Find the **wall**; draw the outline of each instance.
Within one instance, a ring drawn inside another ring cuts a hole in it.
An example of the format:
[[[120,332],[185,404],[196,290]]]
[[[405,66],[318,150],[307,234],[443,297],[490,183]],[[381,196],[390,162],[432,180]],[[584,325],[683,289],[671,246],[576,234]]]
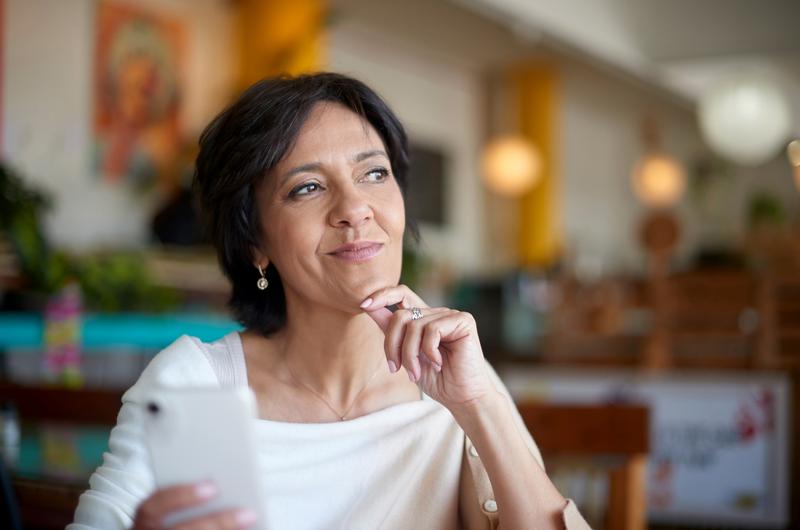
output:
[[[99,246],[139,246],[148,240],[148,226],[153,204],[125,187],[109,185],[92,173],[90,159],[92,145],[91,116],[94,0],[6,0],[3,54],[3,136],[2,155],[26,177],[52,194],[56,206],[46,220],[46,230],[56,244],[76,249]],[[231,95],[227,91],[232,73],[229,31],[232,25],[226,3],[215,0],[148,0],[132,3],[181,17],[186,24],[188,47],[185,104],[182,120],[186,132],[196,133]]]
[[[645,212],[632,193],[630,180],[632,165],[642,152],[640,134],[643,117],[650,115],[658,120],[664,148],[689,168],[698,157],[708,157],[708,151],[702,144],[693,107],[662,95],[633,81],[587,64],[565,60],[562,64],[563,86],[561,125],[563,222],[566,242],[580,272],[587,276],[619,270],[642,271],[645,258],[638,244],[638,224]],[[730,166],[728,178],[718,179],[710,193],[712,216],[699,211],[690,189],[676,209],[683,231],[675,262],[679,266],[689,260],[699,247],[719,241],[737,243],[744,234],[749,199],[756,190],[765,190],[777,197],[791,217],[797,210],[797,191],[794,187],[790,168],[782,153],[770,162],[757,168]]]
[[[447,229],[422,228],[427,247],[433,255],[464,273],[487,274],[503,271],[513,263],[513,203],[487,195],[479,179],[477,163],[487,124],[486,75],[522,58],[546,58],[534,35],[515,33],[452,2],[413,0],[400,3],[363,0],[335,0],[329,30],[329,67],[353,74],[377,88],[397,111],[414,139],[442,147],[452,158],[448,173]],[[122,187],[110,186],[90,173],[91,70],[94,0],[6,0],[3,87],[3,155],[32,181],[53,192],[57,206],[47,220],[47,228],[56,243],[78,249],[103,245],[138,246],[147,241],[147,223],[153,205]],[[561,69],[560,151],[562,220],[565,244],[585,274],[641,267],[642,255],[637,245],[636,222],[642,213],[629,187],[630,168],[640,153],[639,127],[643,115],[654,111],[662,123],[665,147],[688,163],[700,146],[692,109],[676,98],[574,55],[562,56],[555,50],[548,55]],[[228,3],[221,0],[145,0],[136,2],[183,16],[189,32],[188,83],[184,121],[187,130],[196,133],[228,98],[234,70],[230,45],[234,24]],[[780,159],[761,168],[736,170],[719,195],[723,206],[725,231],[733,238],[740,230],[748,195],[757,187],[773,189],[793,212],[796,194],[787,165]],[[680,252],[684,260],[707,232],[686,204],[680,210],[686,231]]]
[[[680,160],[685,160],[699,140],[694,125],[691,109],[666,100],[654,91],[596,69],[589,65],[572,62],[562,62],[561,139],[562,201],[564,240],[580,274],[590,276],[621,269],[635,269],[642,266],[642,254],[637,245],[637,225],[644,212],[636,200],[631,189],[631,169],[643,150],[640,132],[644,117],[650,115],[658,120],[664,149]]]

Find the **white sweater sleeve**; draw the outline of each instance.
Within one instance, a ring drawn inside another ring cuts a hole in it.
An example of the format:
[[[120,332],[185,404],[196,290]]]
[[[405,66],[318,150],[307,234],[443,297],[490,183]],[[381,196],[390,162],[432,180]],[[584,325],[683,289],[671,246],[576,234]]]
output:
[[[518,410],[512,396],[505,385],[492,366],[486,362],[490,376],[496,387],[511,403],[513,416],[516,427],[522,436],[529,449],[535,458],[544,470],[544,462],[540,451]],[[567,499],[567,503],[562,512],[562,521],[566,530],[592,530],[578,510],[576,504],[571,499]],[[486,474],[485,470],[480,463],[480,472]],[[490,491],[486,494],[493,496]],[[488,483],[488,479],[484,482]]]
[[[124,394],[116,426],[112,429],[109,440],[109,450],[103,456],[103,462],[90,477],[88,490],[81,495],[73,523],[67,526],[67,530],[82,530],[97,529],[110,530],[130,528],[139,504],[154,491],[155,486],[143,438],[143,424],[144,410],[142,403],[150,388],[156,385],[165,386],[218,386],[216,376],[195,339],[183,336],[153,358],[134,385]]]
[[[515,425],[520,434],[523,438],[528,448],[542,468],[544,468],[544,463],[541,453],[530,432],[525,424],[509,391],[495,370],[487,360],[486,363],[490,377],[496,388],[512,405],[512,414]]]

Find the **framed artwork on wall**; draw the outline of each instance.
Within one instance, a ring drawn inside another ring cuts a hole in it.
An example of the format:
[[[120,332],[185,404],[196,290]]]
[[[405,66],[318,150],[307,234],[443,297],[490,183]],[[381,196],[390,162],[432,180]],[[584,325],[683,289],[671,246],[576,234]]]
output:
[[[181,147],[180,121],[185,55],[185,32],[181,21],[163,14],[144,10],[137,6],[106,1],[97,3],[94,66],[93,129],[94,137],[94,170],[104,179],[110,182],[124,182],[140,185],[149,184],[166,170],[178,154]]]

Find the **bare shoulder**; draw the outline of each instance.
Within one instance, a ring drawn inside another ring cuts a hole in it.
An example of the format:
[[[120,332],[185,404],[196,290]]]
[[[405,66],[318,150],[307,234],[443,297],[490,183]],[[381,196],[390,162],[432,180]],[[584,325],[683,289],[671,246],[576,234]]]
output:
[[[262,419],[287,420],[296,405],[293,401],[293,394],[290,382],[282,375],[281,362],[277,340],[270,337],[265,337],[257,332],[248,330],[240,333],[247,372],[248,384],[256,395],[259,411],[259,415]]]
[[[255,331],[247,330],[240,334],[249,383],[257,391],[256,387],[271,386],[283,379],[280,375],[282,371],[278,344],[276,338],[266,337]]]
[[[277,357],[277,350],[275,338],[266,337],[255,331],[249,330],[240,332],[241,340],[245,358],[248,363],[257,363],[260,365],[267,363],[275,364]]]

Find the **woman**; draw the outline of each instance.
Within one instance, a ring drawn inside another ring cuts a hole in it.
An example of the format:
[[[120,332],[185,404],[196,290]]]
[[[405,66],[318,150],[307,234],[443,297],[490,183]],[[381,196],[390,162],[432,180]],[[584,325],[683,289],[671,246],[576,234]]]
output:
[[[587,528],[572,502],[562,498],[545,474],[538,451],[501,381],[485,360],[471,315],[446,308],[430,308],[408,287],[399,284],[404,233],[407,150],[404,129],[383,101],[364,84],[336,73],[265,80],[253,86],[210,124],[201,137],[195,180],[223,270],[232,283],[231,308],[246,330],[208,345],[184,336],[157,356],[126,395],[103,465],[95,472],[77,510],[74,528],[105,527],[161,528],[164,517],[178,508],[200,503],[214,495],[213,484],[193,484],[155,491],[140,436],[141,395],[150,384],[249,384],[257,397],[261,471],[264,479],[269,528],[492,528]],[[191,521],[180,529],[245,528],[253,523],[253,513],[231,510]]]

